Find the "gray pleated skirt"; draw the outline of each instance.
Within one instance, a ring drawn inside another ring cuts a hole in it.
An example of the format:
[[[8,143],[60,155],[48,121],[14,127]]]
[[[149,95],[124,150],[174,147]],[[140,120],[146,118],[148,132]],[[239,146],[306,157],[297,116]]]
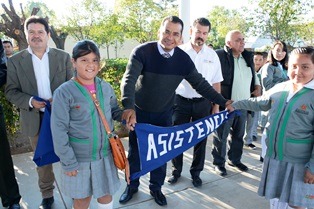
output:
[[[64,174],[62,170],[61,177],[61,188],[63,193],[67,196],[77,199],[85,198],[91,196],[95,198],[99,198],[108,194],[112,195],[119,189],[120,185],[117,168],[115,166],[111,155],[108,155],[108,157],[95,161],[89,162],[79,162],[79,167],[77,175],[74,177],[70,177]]]
[[[278,198],[280,202],[286,202],[294,206],[305,207],[310,208],[314,208],[314,184],[307,184],[303,182],[305,171],[306,171],[305,164],[290,163],[272,159],[266,156],[264,160],[263,171],[261,179],[259,186],[258,193],[261,196],[265,196],[266,199]]]

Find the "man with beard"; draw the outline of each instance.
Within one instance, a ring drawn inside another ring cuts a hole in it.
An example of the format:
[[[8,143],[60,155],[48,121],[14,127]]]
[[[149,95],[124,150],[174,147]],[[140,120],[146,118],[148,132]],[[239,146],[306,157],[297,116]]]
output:
[[[205,79],[211,84],[216,91],[220,93],[220,82],[223,80],[219,58],[214,50],[206,46],[205,42],[207,39],[211,28],[211,24],[207,18],[198,18],[193,23],[193,25],[190,29],[190,40],[188,43],[178,46],[188,54],[194,63],[198,72],[202,74]],[[176,91],[176,95],[173,118],[174,125],[182,124],[197,120],[219,111],[219,107],[217,104],[213,104],[196,92],[186,80],[183,80],[180,84]],[[200,177],[200,174],[204,167],[207,139],[205,139],[194,146],[193,160],[190,168],[190,172],[192,179],[192,184],[196,187],[202,186],[202,181]],[[172,160],[172,168],[173,166],[172,176],[167,180],[171,184],[175,184],[181,175],[183,164],[183,153]]]
[[[69,54],[61,50],[48,47],[48,42],[50,35],[48,23],[45,19],[35,16],[30,16],[25,22],[25,32],[27,39],[29,45],[27,49],[23,50],[9,58],[7,64],[7,73],[6,96],[9,101],[17,106],[20,110],[20,118],[22,132],[30,139],[33,150],[35,151],[37,145],[41,122],[43,118],[46,102],[36,100],[35,95],[46,100],[52,101],[52,94],[54,90],[67,80],[71,79],[73,73],[71,59]],[[52,163],[41,167],[37,167],[38,182],[43,199],[39,209],[50,209],[54,201],[53,193],[55,176],[54,178]]]

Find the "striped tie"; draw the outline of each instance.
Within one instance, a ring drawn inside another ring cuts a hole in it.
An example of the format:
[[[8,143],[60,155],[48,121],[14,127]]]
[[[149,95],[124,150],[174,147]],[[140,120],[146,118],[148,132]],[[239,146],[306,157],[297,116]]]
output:
[[[170,58],[172,56],[168,53],[163,53],[162,56],[166,58]]]

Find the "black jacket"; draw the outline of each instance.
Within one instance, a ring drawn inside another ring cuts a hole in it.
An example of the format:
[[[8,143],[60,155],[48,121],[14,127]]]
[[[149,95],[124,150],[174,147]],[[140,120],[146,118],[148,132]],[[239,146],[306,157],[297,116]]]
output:
[[[0,40],[0,68],[0,87],[2,87],[6,82],[6,74],[7,70],[5,69],[7,69],[6,64],[6,59],[3,45],[1,39]]]
[[[225,45],[223,49],[216,50],[216,54],[217,53],[221,63],[221,67],[223,78],[224,79],[221,83],[221,94],[227,99],[231,99],[232,88],[234,75],[234,58],[232,53],[232,49],[226,46]],[[252,93],[255,89],[255,78],[254,74],[255,74],[253,59],[253,53],[245,50],[242,53],[242,55],[245,60],[247,64],[247,66],[251,68],[252,76],[251,87],[251,91]]]

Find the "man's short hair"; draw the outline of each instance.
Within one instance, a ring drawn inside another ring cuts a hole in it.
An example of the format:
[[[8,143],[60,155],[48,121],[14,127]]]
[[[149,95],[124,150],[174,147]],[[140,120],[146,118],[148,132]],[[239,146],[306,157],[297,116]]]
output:
[[[10,44],[13,48],[13,46],[12,42],[8,40],[5,40],[1,43],[5,44],[7,43]]]
[[[194,20],[193,24],[194,28],[197,24],[199,24],[203,26],[208,26],[209,28],[209,33],[211,29],[211,24],[209,20],[206,18],[202,17],[200,18],[196,18],[198,19]]]
[[[45,18],[44,18],[37,16],[30,16],[30,17],[26,19],[25,24],[25,29],[24,27],[25,33],[27,33],[28,27],[29,24],[34,23],[39,23],[43,25],[44,25],[45,29],[46,32],[49,33],[49,27],[48,23]]]
[[[164,18],[161,23],[161,25],[162,27],[167,20],[168,20],[168,21],[173,23],[177,23],[181,24],[182,28],[181,31],[181,35],[183,32],[184,24],[183,22],[179,17],[175,16],[168,16]]]

